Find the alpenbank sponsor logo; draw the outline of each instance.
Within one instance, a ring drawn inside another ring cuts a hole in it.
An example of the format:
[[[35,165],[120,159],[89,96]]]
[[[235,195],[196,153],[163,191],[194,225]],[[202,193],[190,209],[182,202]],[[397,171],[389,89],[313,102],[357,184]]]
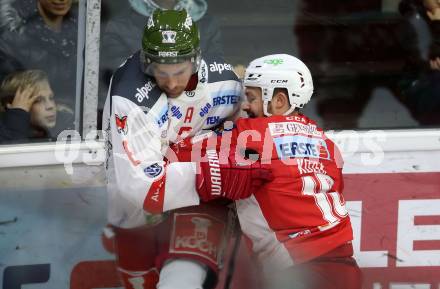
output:
[[[202,117],[207,114],[212,106],[210,103],[206,103],[201,109],[201,111],[199,113],[200,116]]]
[[[283,136],[281,137],[274,138],[274,142],[276,146],[278,157],[281,159],[304,157],[323,159],[330,159],[330,154],[326,144],[324,140],[319,138],[313,138],[301,136]]]
[[[232,65],[224,63],[219,63],[215,62],[211,64],[210,65],[210,71],[213,72],[219,72],[217,73],[222,74],[223,71],[226,70],[232,71],[233,69]]]
[[[172,116],[178,119],[179,119],[184,115],[182,115],[180,107],[173,105],[171,108],[171,112]]]
[[[148,81],[145,85],[139,88],[136,88],[136,92],[135,96],[138,102],[141,102],[145,99],[149,99],[149,92],[156,86],[150,81]]]
[[[308,136],[321,137],[322,137],[322,132],[317,130],[317,126],[312,124],[305,124],[294,122],[282,122],[278,123],[269,123],[270,134],[273,136],[287,135],[292,134],[300,134]]]

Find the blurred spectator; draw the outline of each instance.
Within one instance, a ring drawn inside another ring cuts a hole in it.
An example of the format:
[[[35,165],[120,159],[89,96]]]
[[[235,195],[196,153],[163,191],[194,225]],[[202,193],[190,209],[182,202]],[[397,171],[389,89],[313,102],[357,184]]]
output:
[[[405,76],[399,83],[401,94],[403,101],[416,119],[422,124],[427,125],[440,125],[440,1],[436,0],[401,0],[399,7],[399,11],[406,19],[410,25],[410,29],[406,34],[403,43],[406,44],[408,53],[405,70],[407,72]]]
[[[388,89],[402,105],[406,107],[414,119],[423,125],[440,125],[439,90],[440,83],[437,66],[440,62],[438,50],[439,36],[438,21],[433,20],[439,12],[435,8],[438,4],[438,0],[402,0],[398,12],[383,11],[383,0],[328,1],[324,4],[319,0],[302,1],[300,16],[297,20],[294,30],[297,36],[301,59],[310,63],[311,70],[317,77],[317,110],[324,122],[324,127],[334,129],[352,129],[358,127],[358,121],[364,109],[368,104],[375,89],[381,87]],[[383,123],[383,128],[400,126],[398,123]]]
[[[99,107],[102,109],[110,78],[115,69],[120,66],[127,56],[139,50],[141,43],[141,37],[147,18],[156,8],[167,9],[180,9],[185,8],[193,19],[197,23],[200,30],[201,46],[202,55],[205,59],[212,55],[223,58],[223,51],[219,26],[215,18],[207,13],[208,6],[205,0],[119,0],[125,2],[130,8],[124,9],[120,14],[113,18],[107,23],[103,36],[101,54],[101,70],[104,87],[101,87]]]
[[[26,69],[39,69],[46,72],[57,96],[61,102],[73,109],[75,103],[76,73],[77,57],[76,59],[77,41],[77,6],[72,6],[72,0],[2,0],[0,4],[0,24],[3,32],[0,38],[0,67],[6,61],[13,64],[8,67],[1,67],[0,72],[4,74],[15,70]]]
[[[404,64],[405,54],[399,46],[399,40],[402,21],[397,12],[393,13],[382,13],[382,0],[362,0],[344,1],[332,0],[326,1],[310,0],[303,1],[299,8],[300,12],[294,29],[297,36],[300,56],[306,63],[310,63],[312,74],[316,75],[318,89],[316,91],[317,111],[324,121],[323,126],[328,129],[352,129],[358,127],[358,120],[371,97],[373,90],[378,87],[386,87],[393,91],[392,87],[398,78]]]
[[[42,71],[38,70],[27,70],[20,72],[15,72],[5,77],[0,88],[1,117],[0,128],[0,142],[13,142],[22,141],[30,139],[44,139],[56,138],[58,134],[64,129],[69,129],[67,124],[72,122],[73,117],[73,113],[56,106],[53,93],[46,74]]]

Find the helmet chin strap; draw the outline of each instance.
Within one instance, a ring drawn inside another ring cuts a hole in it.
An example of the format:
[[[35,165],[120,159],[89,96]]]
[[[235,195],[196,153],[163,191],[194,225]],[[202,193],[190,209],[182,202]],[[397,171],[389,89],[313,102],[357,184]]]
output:
[[[268,105],[270,101],[266,100],[263,103],[263,111],[264,115],[268,117],[271,116],[272,116],[272,114],[268,112]]]
[[[272,114],[268,112],[269,104],[269,103],[272,99],[274,90],[273,88],[261,87],[262,88],[263,100],[263,112],[265,116],[272,116]],[[290,107],[287,111],[282,114],[285,115],[285,116],[290,114],[295,110],[296,106],[297,105],[290,105]]]
[[[262,91],[263,105],[263,111],[265,116],[271,116],[272,114],[268,112],[268,109],[269,103],[272,99],[273,93],[273,89],[264,86],[260,86]]]
[[[263,109],[264,115],[268,117],[271,116],[272,116],[272,114],[268,112],[268,108],[269,104],[270,101],[264,101],[263,104]],[[286,116],[290,114],[294,111],[296,107],[295,105],[291,105],[289,109],[285,112],[284,111],[283,115]]]
[[[290,114],[294,111],[296,107],[295,105],[291,105],[289,109],[284,113],[282,114],[285,116],[289,115]]]

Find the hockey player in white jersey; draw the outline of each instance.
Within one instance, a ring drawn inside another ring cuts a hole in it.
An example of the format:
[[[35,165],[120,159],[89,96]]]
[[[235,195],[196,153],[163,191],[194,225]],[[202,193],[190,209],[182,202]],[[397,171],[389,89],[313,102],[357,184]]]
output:
[[[128,58],[115,73],[112,78],[103,114],[103,127],[106,131],[106,165],[109,208],[108,217],[114,239],[118,270],[125,288],[195,289],[210,288],[214,285],[228,225],[226,206],[211,204],[171,211],[168,215],[159,213],[170,209],[199,204],[199,199],[195,191],[194,165],[190,163],[167,163],[163,156],[169,144],[193,135],[202,130],[214,128],[239,111],[239,103],[242,87],[230,65],[219,59],[207,60],[201,58],[200,54],[198,29],[186,11],[156,10],[149,19],[144,31],[141,50]],[[174,197],[183,191],[195,192],[186,199]]]

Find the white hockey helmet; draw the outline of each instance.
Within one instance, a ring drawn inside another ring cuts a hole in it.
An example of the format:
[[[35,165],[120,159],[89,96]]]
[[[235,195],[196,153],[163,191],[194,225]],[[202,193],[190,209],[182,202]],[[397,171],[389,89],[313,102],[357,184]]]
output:
[[[288,115],[297,108],[302,108],[305,104],[309,102],[313,93],[313,83],[311,73],[305,64],[297,58],[286,54],[275,54],[266,56],[253,60],[249,65],[246,70],[244,81],[244,86],[255,87],[260,87],[262,91],[264,113],[267,117],[271,115],[268,111],[268,104],[272,99],[275,88],[287,88],[288,96],[291,107],[283,115]]]

